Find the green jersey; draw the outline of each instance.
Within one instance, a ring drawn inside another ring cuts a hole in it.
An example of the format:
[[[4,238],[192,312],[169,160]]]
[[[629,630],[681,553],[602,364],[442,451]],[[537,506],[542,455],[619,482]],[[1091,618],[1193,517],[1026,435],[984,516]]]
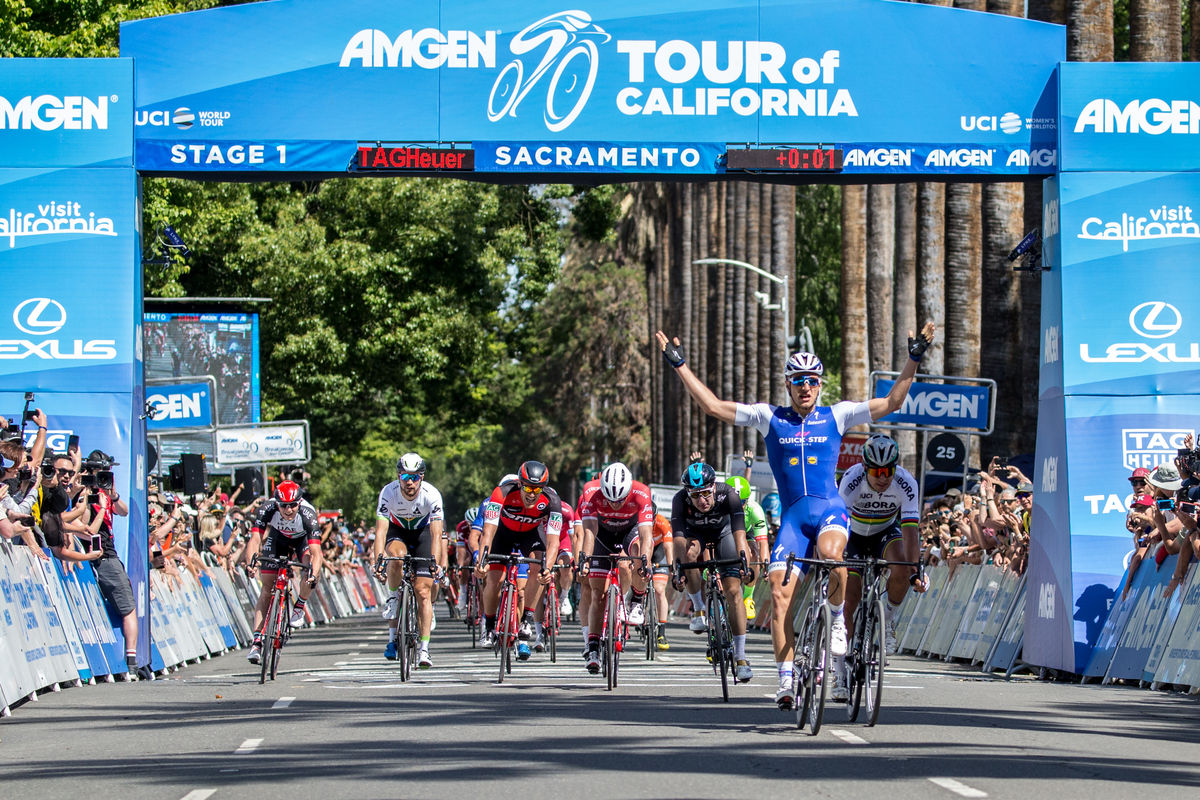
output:
[[[744,505],[745,524],[747,540],[753,540],[768,537],[768,528],[765,514],[761,506],[755,500],[745,500]]]

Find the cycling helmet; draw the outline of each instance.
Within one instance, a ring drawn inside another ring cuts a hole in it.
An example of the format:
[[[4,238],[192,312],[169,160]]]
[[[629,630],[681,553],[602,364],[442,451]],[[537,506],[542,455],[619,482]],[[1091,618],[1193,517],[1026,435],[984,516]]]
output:
[[[627,466],[620,462],[614,462],[603,468],[600,477],[600,489],[604,498],[613,503],[623,502],[632,489],[633,480],[631,472]]]
[[[784,377],[789,377],[795,374],[814,374],[818,376],[823,376],[823,365],[819,358],[814,354],[807,352],[798,352],[791,355],[786,364],[784,372]]]
[[[398,473],[412,473],[424,476],[426,469],[426,462],[417,454],[412,451],[401,456],[397,462],[396,467]]]
[[[897,462],[899,457],[899,451],[897,443],[889,436],[882,434],[876,434],[871,436],[863,446],[862,452],[864,464],[868,467],[877,468],[894,466]]]
[[[470,526],[475,520],[478,514],[478,508],[473,506],[473,507],[468,508],[464,515],[464,521]]]
[[[548,470],[545,464],[539,461],[531,460],[523,463],[520,467],[518,473],[518,480],[522,486],[531,487],[545,487],[548,482]]]
[[[750,498],[752,489],[750,482],[745,478],[741,476],[729,476],[725,482],[736,489],[743,503]]]
[[[497,485],[504,485],[502,484],[517,482],[519,479],[516,473],[509,473],[502,477],[501,482]]]
[[[300,502],[302,495],[302,491],[300,486],[296,483],[292,481],[283,481],[277,485],[274,494],[274,499],[279,503],[291,503]]]
[[[702,462],[695,462],[690,465],[684,473],[681,480],[683,486],[690,491],[697,491],[712,487],[716,481],[715,470],[709,465]]]

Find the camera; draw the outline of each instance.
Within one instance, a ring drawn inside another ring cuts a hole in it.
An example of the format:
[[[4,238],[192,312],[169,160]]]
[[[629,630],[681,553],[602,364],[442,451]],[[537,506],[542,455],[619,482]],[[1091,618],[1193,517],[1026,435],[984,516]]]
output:
[[[1178,505],[1178,510],[1181,512],[1190,516],[1196,516],[1197,504],[1192,502],[1181,501]]]
[[[1008,255],[1009,262],[1015,262],[1019,259],[1023,259],[1022,263],[1013,267],[1013,271],[1045,271],[1049,269],[1042,265],[1042,240],[1038,229],[1034,229],[1024,237]]]
[[[1168,511],[1173,509],[1175,504],[1173,498],[1160,498],[1156,500],[1156,507],[1161,511]]]

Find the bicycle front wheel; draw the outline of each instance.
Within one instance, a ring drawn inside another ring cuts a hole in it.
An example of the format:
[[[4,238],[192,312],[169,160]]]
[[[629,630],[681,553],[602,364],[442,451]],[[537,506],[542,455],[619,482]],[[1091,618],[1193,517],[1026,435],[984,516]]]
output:
[[[509,663],[510,655],[510,650],[508,638],[508,624],[511,613],[510,609],[511,597],[507,588],[502,588],[501,599],[496,625],[495,637],[496,645],[500,657],[498,682],[503,683],[504,678],[511,668]]]
[[[553,581],[545,596],[545,616],[543,626],[543,634],[551,662],[556,663],[556,642],[560,624],[559,611],[559,596]]]
[[[412,601],[411,590],[406,581],[401,588],[398,622],[397,639],[400,673],[400,678],[402,682],[408,681],[412,668],[411,657],[408,638],[410,619],[412,611],[411,607]]]
[[[652,578],[647,585],[647,596],[645,606],[646,619],[643,628],[646,660],[651,661],[656,659],[658,622],[657,617],[657,601]]]
[[[274,650],[277,612],[282,599],[276,591],[272,596],[267,613],[263,619],[263,632],[260,659],[260,684],[264,683],[271,674],[271,660]]]
[[[815,634],[813,638],[814,656],[811,669],[808,676],[809,687],[806,691],[808,702],[808,725],[811,734],[815,736],[821,727],[829,683],[832,678],[833,657],[830,651],[831,625],[831,613],[826,603],[822,602],[816,622]]]
[[[866,723],[868,727],[876,724],[879,713],[886,660],[884,610],[882,599],[877,599],[874,604],[874,617],[868,630],[864,636],[864,664],[863,689],[865,696]]]
[[[609,587],[606,608],[606,622],[605,655],[607,663],[607,687],[610,691],[617,686],[617,676],[620,653],[616,645],[618,639],[619,611],[618,606],[620,602],[619,589],[614,585]]]
[[[470,631],[471,643],[473,650],[477,646],[479,634],[479,627],[481,619],[479,591],[477,582],[473,574],[469,579],[467,587],[468,596],[467,615],[466,623]]]
[[[868,629],[871,623],[869,611],[870,606],[869,602],[862,602],[857,610],[855,623],[852,628],[852,637],[848,644],[848,650],[845,662],[846,679],[848,696],[846,707],[848,721],[853,722],[857,719],[861,706],[864,679],[863,666],[865,662],[864,643],[867,639],[863,632]]]
[[[708,604],[708,616],[710,632],[710,639],[709,643],[711,651],[713,668],[719,675],[723,700],[727,703],[729,698],[728,679],[729,669],[727,649],[731,643],[728,637],[728,628],[726,618],[726,609],[724,599],[719,593],[714,592],[710,596]]]

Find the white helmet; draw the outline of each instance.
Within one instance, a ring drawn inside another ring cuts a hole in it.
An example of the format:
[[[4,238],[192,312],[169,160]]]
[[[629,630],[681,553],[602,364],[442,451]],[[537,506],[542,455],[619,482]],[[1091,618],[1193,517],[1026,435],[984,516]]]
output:
[[[600,476],[600,490],[605,499],[613,503],[623,502],[632,489],[633,478],[629,468],[621,462],[613,462],[603,469]]]
[[[787,361],[784,372],[784,377],[789,377],[795,374],[813,374],[823,376],[823,365],[819,358],[814,354],[807,352],[796,352]]]
[[[426,468],[426,464],[422,457],[414,452],[409,452],[401,456],[396,465],[397,472],[418,474],[419,475],[424,475]]]

